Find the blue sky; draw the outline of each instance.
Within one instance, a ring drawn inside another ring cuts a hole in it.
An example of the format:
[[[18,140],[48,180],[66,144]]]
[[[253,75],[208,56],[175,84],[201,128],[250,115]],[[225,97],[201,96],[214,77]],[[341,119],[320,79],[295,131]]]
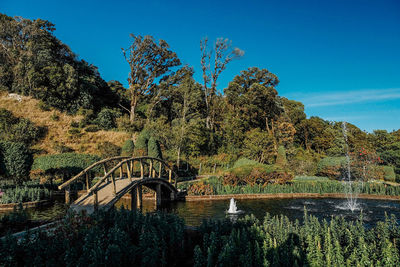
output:
[[[344,120],[355,124],[364,130],[383,129],[391,130],[400,128],[400,1],[379,0],[291,1],[253,1],[186,1],[56,1],[0,0],[0,12],[13,16],[20,16],[33,19],[40,18],[53,22],[56,26],[56,36],[71,47],[80,57],[97,66],[104,80],[118,80],[126,85],[129,69],[121,54],[121,47],[128,47],[130,43],[129,33],[144,35],[152,35],[156,38],[166,40],[184,63],[193,66],[196,72],[195,77],[200,83],[201,79],[199,40],[206,35],[212,40],[218,37],[230,38],[234,45],[246,51],[243,58],[231,63],[221,76],[218,87],[221,91],[241,70],[254,66],[268,69],[279,77],[281,82],[277,88],[280,95],[304,102],[308,116],[318,116],[330,120]]]

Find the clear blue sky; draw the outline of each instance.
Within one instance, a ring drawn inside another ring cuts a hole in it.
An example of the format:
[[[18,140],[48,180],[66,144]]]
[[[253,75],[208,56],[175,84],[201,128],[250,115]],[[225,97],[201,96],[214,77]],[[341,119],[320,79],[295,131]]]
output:
[[[400,0],[368,0],[262,1],[188,1],[99,1],[54,1],[0,0],[0,12],[13,16],[20,16],[32,19],[43,18],[56,24],[56,36],[71,47],[80,57],[97,66],[104,80],[118,80],[125,84],[130,69],[122,56],[121,47],[128,47],[130,43],[129,33],[144,35],[152,35],[156,38],[166,40],[184,63],[193,66],[196,72],[195,77],[200,83],[199,40],[206,35],[210,38],[222,37],[231,38],[233,45],[245,50],[245,56],[241,59],[231,63],[221,77],[218,87],[222,91],[231,79],[242,70],[252,66],[268,69],[279,76],[281,82],[277,88],[280,95],[304,102],[308,116],[318,116],[330,120],[345,120],[355,124],[364,130],[383,129],[391,130],[400,128]]]

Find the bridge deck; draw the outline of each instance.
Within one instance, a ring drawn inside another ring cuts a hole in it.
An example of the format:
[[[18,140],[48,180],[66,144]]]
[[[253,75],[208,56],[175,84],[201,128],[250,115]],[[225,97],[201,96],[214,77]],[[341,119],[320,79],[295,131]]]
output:
[[[93,213],[94,209],[94,194],[90,195],[85,194],[79,198],[72,204],[70,208],[75,211],[78,212],[85,210],[87,214]],[[98,191],[98,205],[99,209],[100,209],[108,204],[113,201],[115,197],[113,193],[113,185],[111,182],[101,186]],[[118,179],[115,181],[116,185],[116,195],[134,181],[142,179],[140,178],[133,178],[132,181],[127,178],[124,179]]]

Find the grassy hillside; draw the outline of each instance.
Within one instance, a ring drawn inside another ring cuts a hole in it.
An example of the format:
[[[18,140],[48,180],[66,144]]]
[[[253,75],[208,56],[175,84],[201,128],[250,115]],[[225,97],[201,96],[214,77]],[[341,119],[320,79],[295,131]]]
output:
[[[0,108],[4,108],[12,112],[14,116],[19,117],[27,118],[39,126],[45,126],[48,130],[46,137],[33,146],[34,149],[43,150],[50,154],[54,154],[58,152],[54,149],[58,145],[63,145],[68,147],[79,153],[85,153],[98,154],[97,145],[106,141],[122,147],[124,141],[130,138],[129,134],[125,132],[107,131],[101,130],[97,132],[89,132],[81,131],[82,135],[78,138],[71,136],[68,132],[71,122],[75,121],[78,122],[81,120],[82,116],[71,116],[61,112],[52,110],[50,111],[43,111],[38,107],[39,101],[30,97],[22,97],[22,101],[20,102],[15,99],[10,98],[6,92],[0,92]],[[58,115],[58,120],[53,119],[54,114]]]

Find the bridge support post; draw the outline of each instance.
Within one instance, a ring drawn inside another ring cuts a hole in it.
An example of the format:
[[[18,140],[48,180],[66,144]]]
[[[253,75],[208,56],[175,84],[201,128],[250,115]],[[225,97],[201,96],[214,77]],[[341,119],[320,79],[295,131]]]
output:
[[[89,175],[90,174],[86,173],[86,189],[87,193],[89,189]]]
[[[65,191],[65,202],[66,204],[70,204],[71,202],[71,197],[70,186],[68,186]]]
[[[140,185],[136,187],[137,193],[136,192],[137,201],[136,201],[139,208],[142,209],[143,202],[142,201],[142,186]]]
[[[131,210],[134,211],[137,207],[137,203],[138,205],[137,200],[138,199],[137,192],[137,187],[134,188],[130,190],[132,191],[130,192],[131,196]]]
[[[155,197],[156,205],[157,207],[161,206],[162,199],[162,195],[161,184],[157,184],[156,187],[156,199]]]

